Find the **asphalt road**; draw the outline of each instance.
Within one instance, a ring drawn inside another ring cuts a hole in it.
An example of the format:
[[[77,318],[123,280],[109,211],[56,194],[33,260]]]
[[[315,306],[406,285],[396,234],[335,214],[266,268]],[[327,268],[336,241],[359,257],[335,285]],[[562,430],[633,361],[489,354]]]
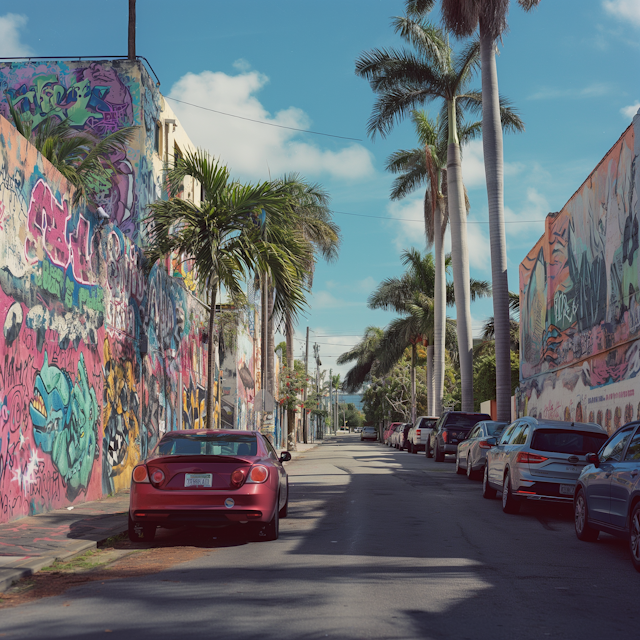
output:
[[[632,638],[640,636],[638,596],[640,577],[632,568],[626,544],[605,534],[597,544],[580,543],[574,535],[571,509],[546,505],[526,505],[520,515],[504,515],[499,500],[483,500],[480,483],[455,474],[452,458],[440,463],[345,435],[335,443],[324,443],[287,466],[291,482],[290,517],[282,521],[279,541],[246,543],[214,532],[213,548],[203,557],[143,578],[91,583],[22,607],[0,611],[0,636],[8,638],[93,638],[106,632],[110,638],[157,639],[174,638],[257,639],[427,639]],[[164,544],[185,544],[185,532],[163,534]]]

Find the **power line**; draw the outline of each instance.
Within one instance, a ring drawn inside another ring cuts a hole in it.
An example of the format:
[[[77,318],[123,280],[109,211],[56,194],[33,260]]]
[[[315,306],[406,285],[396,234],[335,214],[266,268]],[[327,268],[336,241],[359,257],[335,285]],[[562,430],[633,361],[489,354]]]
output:
[[[361,214],[346,212],[332,210],[333,213],[358,217],[370,218],[399,221],[420,222],[424,222],[424,219],[415,219],[397,218],[389,216],[381,216],[366,214]],[[538,222],[543,222],[547,219],[538,219],[535,220],[504,221],[504,224],[526,224]],[[485,221],[467,221],[467,224],[489,224],[489,220]]]
[[[197,108],[203,110],[256,123],[274,127],[284,129],[307,133],[317,135],[335,138],[362,142],[362,139],[331,134],[309,130],[286,126],[268,122],[245,117],[234,114],[224,112],[184,101],[172,97],[166,96],[165,97],[176,102]]]

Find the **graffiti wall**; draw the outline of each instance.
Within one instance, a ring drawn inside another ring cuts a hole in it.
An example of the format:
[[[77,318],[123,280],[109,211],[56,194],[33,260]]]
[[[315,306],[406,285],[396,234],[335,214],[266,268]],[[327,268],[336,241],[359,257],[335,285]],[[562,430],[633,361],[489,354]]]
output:
[[[131,468],[145,457],[165,431],[203,423],[202,397],[206,388],[206,349],[201,336],[207,325],[207,313],[179,279],[170,277],[164,268],[156,266],[147,278],[143,273],[143,254],[133,240],[136,196],[124,203],[118,180],[105,188],[105,201],[112,204],[112,223],[99,220],[89,208],[72,205],[73,191],[63,178],[4,118],[0,117],[0,368],[0,522],[102,496],[129,487]],[[21,88],[11,84],[16,104],[28,104],[35,121],[50,109],[64,106],[65,114],[74,124],[110,127],[115,122],[136,120],[128,106],[136,103],[131,88],[93,70],[71,87],[61,76]],[[195,398],[185,411],[184,397]]]
[[[638,167],[640,117],[636,116],[634,121],[561,211],[547,216],[545,233],[520,265],[521,327],[521,392],[520,413],[539,417],[598,422],[611,431],[630,419],[640,418],[640,296],[639,206],[638,199],[640,177]]]

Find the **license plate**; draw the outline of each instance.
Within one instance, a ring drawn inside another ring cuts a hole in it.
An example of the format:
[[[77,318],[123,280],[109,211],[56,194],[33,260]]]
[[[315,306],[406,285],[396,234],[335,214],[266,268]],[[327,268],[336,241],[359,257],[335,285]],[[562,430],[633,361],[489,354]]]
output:
[[[572,485],[560,485],[560,494],[563,495],[573,495],[575,487]]]
[[[192,487],[196,486],[207,487],[212,487],[212,473],[207,474],[185,474],[185,487]]]
[[[458,440],[456,439],[452,439],[451,442],[453,444],[457,444],[458,442]]]

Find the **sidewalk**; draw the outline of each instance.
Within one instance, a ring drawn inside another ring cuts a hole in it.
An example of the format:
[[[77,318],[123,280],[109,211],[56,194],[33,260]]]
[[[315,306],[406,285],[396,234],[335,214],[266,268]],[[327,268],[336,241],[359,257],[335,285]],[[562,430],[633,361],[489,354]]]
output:
[[[57,561],[64,561],[95,548],[101,543],[111,537],[126,533],[127,529],[127,516],[129,505],[129,495],[128,491],[98,501],[88,502],[38,515],[23,518],[12,522],[0,524],[0,594],[19,579],[28,576]],[[298,443],[296,451],[292,451],[292,461],[322,443],[317,442],[309,444]]]

